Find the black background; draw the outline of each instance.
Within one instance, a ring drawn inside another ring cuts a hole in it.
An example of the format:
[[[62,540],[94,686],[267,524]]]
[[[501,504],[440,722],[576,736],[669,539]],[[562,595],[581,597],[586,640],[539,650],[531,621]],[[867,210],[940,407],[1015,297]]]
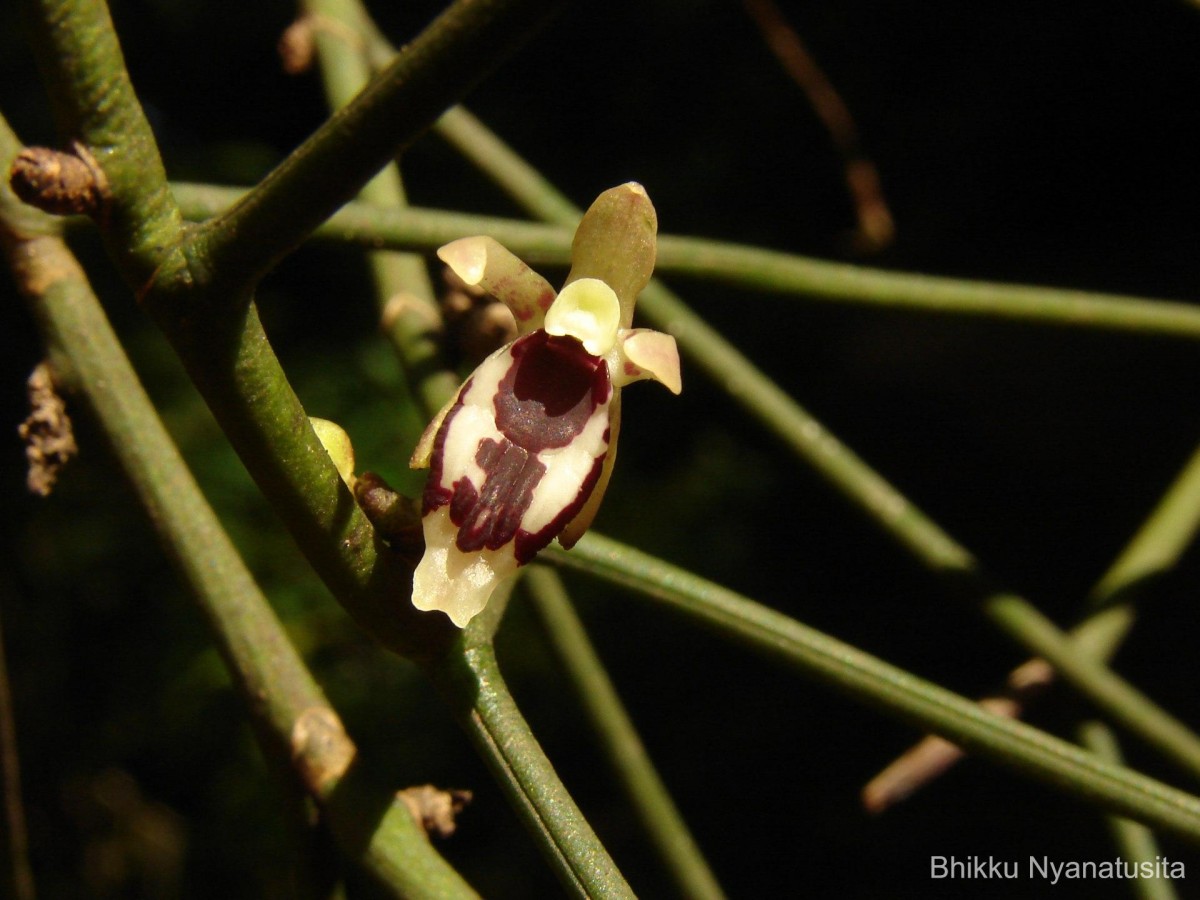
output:
[[[895,244],[864,263],[903,270],[1190,300],[1196,297],[1200,12],[1186,3],[843,3],[788,5],[787,13],[851,108],[898,224]],[[1,393],[10,436],[0,457],[8,560],[0,584],[35,863],[44,896],[281,896],[287,836],[277,801],[203,627],[84,412],[76,415],[84,453],[48,502],[22,493],[22,382],[42,348],[8,282],[0,285]],[[674,287],[774,379],[1010,585],[1064,625],[1195,447],[1199,358],[1189,342],[834,305],[677,280]],[[1125,885],[930,881],[930,855],[1091,861],[1115,855],[1099,814],[986,763],[969,762],[900,808],[872,820],[857,807],[859,787],[916,732],[634,599],[572,576],[584,617],[681,809],[731,896],[1125,897]],[[614,183],[642,181],[657,206],[661,229],[844,259],[853,215],[830,140],[735,1],[573,4],[469,99],[470,107],[581,205]],[[627,392],[620,466],[597,528],[681,564],[967,696],[989,691],[1023,654],[947,591],[685,363],[682,398],[649,385]],[[152,330],[86,233],[74,241],[137,365],[202,483],[385,784],[432,782],[475,789],[478,798],[443,851],[488,897],[554,896],[555,882],[446,715],[410,667],[375,650],[304,571]],[[286,3],[159,2],[113,4],[129,67],[174,178],[252,184],[325,117],[316,76],[283,76],[273,46],[293,12]],[[375,333],[368,287],[356,252],[310,248],[285,261],[259,295],[268,331],[310,411],[348,425],[364,466],[400,479],[414,423],[388,411],[394,368]],[[641,896],[670,895],[523,603],[501,635],[502,663],[551,758]],[[1196,722],[1197,555],[1160,584],[1116,665],[1185,721]],[[410,150],[404,166],[414,204],[515,215],[518,211],[433,137]],[[57,140],[13,8],[0,9],[0,107],[27,143]],[[106,876],[95,859],[131,857],[133,821],[174,837],[180,860]],[[436,12],[437,3],[376,10],[385,32],[400,44]],[[1060,693],[1038,707],[1032,720],[1067,737],[1082,710]],[[1132,765],[1190,788],[1177,773],[1131,739],[1125,749]],[[1167,838],[1161,852],[1189,863],[1182,896],[1200,875],[1200,856]]]

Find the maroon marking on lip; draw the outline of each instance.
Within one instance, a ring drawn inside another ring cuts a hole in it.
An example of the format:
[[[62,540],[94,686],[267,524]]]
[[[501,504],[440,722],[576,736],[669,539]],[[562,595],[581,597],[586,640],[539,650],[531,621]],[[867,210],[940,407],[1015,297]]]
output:
[[[422,497],[422,517],[427,514],[451,502],[453,492],[442,484],[444,472],[444,446],[447,438],[449,426],[462,407],[462,398],[470,388],[473,378],[468,380],[460,390],[459,398],[446,415],[436,435],[430,457],[430,470]]]
[[[534,490],[546,471],[546,466],[535,455],[507,441],[496,441],[490,438],[481,441],[475,459],[485,474],[484,484],[478,492],[468,479],[463,478],[456,482],[450,508],[450,520],[459,527],[456,544],[460,551],[469,552],[483,549],[496,550],[512,541],[518,533],[522,520],[532,501]]]
[[[501,381],[494,400],[497,428],[514,444],[532,453],[565,446],[581,433],[595,409],[610,398],[611,386],[606,365],[602,359],[588,353],[577,339],[567,336],[552,336],[539,329],[514,343],[511,349],[513,363]]]
[[[607,451],[596,458],[591,469],[581,485],[575,499],[565,507],[545,526],[537,532],[518,531],[515,539],[514,554],[518,564],[523,565],[533,559],[537,553],[552,541],[580,511],[593,491],[601,473]]]
[[[486,438],[477,445],[475,460],[485,475],[481,487],[464,475],[445,485],[444,452],[446,439],[472,381],[468,380],[435,437],[423,500],[423,515],[447,505],[450,521],[458,528],[455,543],[460,551],[498,550],[511,542],[517,564],[527,563],[577,515],[595,488],[607,454],[608,430],[603,435],[605,447],[580,485],[575,497],[536,533],[520,527],[548,466],[537,457],[539,452],[568,445],[583,431],[592,415],[612,398],[612,387],[604,360],[587,353],[579,341],[567,336],[552,336],[539,329],[514,343],[510,350],[513,360],[500,383],[493,403],[502,440]]]

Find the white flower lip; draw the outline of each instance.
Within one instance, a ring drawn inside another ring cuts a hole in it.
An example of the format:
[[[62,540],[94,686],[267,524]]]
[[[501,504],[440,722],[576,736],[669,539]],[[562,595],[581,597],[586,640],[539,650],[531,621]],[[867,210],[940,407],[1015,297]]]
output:
[[[507,345],[482,363],[440,419],[428,454],[431,470],[423,500],[423,529],[427,548],[413,575],[413,604],[422,611],[440,610],[461,628],[482,609],[496,584],[532,558],[576,516],[597,483],[609,446],[611,383],[605,361],[586,352],[580,342],[538,330]]]
[[[604,357],[616,343],[621,312],[620,303],[614,291],[604,282],[595,278],[581,278],[564,287],[546,313],[543,327],[548,334],[559,336],[570,336],[578,339],[590,354]]]

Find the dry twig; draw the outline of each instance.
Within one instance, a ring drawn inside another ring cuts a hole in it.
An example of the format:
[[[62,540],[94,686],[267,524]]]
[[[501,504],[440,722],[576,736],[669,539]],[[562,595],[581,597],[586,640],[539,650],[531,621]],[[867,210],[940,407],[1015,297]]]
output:
[[[877,168],[862,152],[856,125],[847,106],[794,29],[788,23],[774,0],[743,0],[744,7],[759,29],[768,46],[789,75],[804,92],[814,112],[826,127],[835,146],[843,158],[846,182],[856,211],[857,228],[853,236],[853,245],[859,252],[873,252],[885,248],[894,239],[894,221],[883,196]]]

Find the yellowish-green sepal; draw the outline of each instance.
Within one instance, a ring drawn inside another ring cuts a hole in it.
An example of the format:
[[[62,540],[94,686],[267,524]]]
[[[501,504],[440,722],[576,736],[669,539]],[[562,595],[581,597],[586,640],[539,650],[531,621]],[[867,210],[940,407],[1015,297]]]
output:
[[[636,297],[650,280],[656,257],[657,217],[653,206],[643,187],[635,181],[604,191],[589,208],[576,231],[572,247],[572,267],[566,281],[566,285],[583,278],[597,278],[613,288],[621,306],[621,328],[631,327]]]

